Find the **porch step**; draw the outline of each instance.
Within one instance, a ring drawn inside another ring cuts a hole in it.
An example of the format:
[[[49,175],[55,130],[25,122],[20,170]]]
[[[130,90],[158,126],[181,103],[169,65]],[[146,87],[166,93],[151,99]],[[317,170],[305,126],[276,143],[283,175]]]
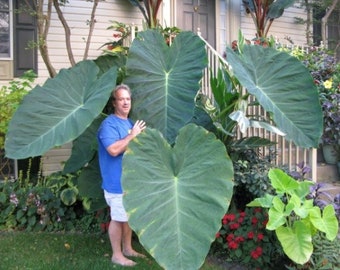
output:
[[[334,165],[323,163],[318,163],[317,172],[317,182],[329,183],[336,184],[340,184],[340,176],[336,165]]]

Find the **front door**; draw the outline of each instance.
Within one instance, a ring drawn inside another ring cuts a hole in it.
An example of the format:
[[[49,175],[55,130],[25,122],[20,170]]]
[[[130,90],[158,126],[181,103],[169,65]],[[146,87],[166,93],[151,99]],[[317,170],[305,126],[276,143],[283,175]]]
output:
[[[203,38],[208,41],[210,45],[212,45],[215,49],[215,0],[177,0],[176,3],[176,26],[183,30],[188,30],[197,33],[199,29]]]

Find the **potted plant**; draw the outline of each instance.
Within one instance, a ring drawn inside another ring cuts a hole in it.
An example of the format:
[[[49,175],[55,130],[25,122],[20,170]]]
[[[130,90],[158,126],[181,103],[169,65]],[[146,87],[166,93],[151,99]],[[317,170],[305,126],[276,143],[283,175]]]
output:
[[[322,107],[324,119],[324,127],[322,137],[321,136],[323,152],[326,163],[332,164],[336,164],[340,162],[340,79],[337,71],[333,76],[329,79],[323,82],[324,91],[320,92],[320,99]],[[340,70],[340,65],[337,65],[337,70]]]

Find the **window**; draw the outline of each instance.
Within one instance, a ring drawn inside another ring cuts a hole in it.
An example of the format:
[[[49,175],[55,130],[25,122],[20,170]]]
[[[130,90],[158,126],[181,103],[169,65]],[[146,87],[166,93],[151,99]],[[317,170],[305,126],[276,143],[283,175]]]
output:
[[[9,80],[13,79],[13,77],[20,77],[26,70],[32,70],[37,74],[37,49],[29,45],[37,42],[37,35],[36,18],[31,15],[30,9],[34,8],[34,0],[0,0],[0,79]],[[27,5],[31,5],[28,8]]]
[[[0,0],[0,59],[9,59],[12,57],[11,38],[12,37],[11,32],[12,32],[11,23],[12,17],[10,12],[11,8],[11,2],[8,0]]]

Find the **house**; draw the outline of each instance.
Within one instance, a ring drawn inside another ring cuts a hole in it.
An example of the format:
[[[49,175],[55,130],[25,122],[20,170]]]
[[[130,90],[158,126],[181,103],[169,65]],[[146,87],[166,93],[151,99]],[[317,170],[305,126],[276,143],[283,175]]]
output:
[[[238,38],[238,32],[240,28],[246,38],[250,40],[255,37],[255,28],[251,17],[246,11],[242,4],[242,0],[163,0],[163,4],[159,13],[159,19],[164,26],[176,26],[182,29],[195,31],[199,30],[203,38],[215,48],[218,53],[223,54],[225,47]],[[0,17],[1,24],[0,33],[1,37],[0,46],[0,86],[5,85],[12,79],[19,76],[26,70],[31,69],[35,70],[38,75],[37,83],[42,84],[50,76],[40,54],[36,48],[28,49],[30,43],[37,40],[37,22],[35,18],[24,12],[13,12],[20,8],[21,0],[1,0],[0,13],[4,15]],[[118,21],[137,26],[141,30],[143,18],[142,13],[127,0],[108,0],[99,2],[95,14],[95,23],[87,59],[94,59],[102,53],[101,45],[111,40],[112,34],[107,28],[111,21]],[[88,22],[90,21],[93,2],[82,0],[71,0],[62,7],[62,11],[69,25],[71,32],[71,45],[76,62],[83,60],[89,28]],[[279,19],[275,20],[269,34],[273,35],[279,42],[284,42],[287,38],[301,45],[305,44],[305,25],[295,24],[295,17],[306,17],[304,10],[297,7],[290,7]],[[47,42],[51,62],[57,71],[71,66],[65,45],[65,36],[63,27],[55,10],[53,9]],[[54,149],[43,155],[43,173],[47,175],[62,168],[62,164],[70,154],[71,143],[58,148]]]

